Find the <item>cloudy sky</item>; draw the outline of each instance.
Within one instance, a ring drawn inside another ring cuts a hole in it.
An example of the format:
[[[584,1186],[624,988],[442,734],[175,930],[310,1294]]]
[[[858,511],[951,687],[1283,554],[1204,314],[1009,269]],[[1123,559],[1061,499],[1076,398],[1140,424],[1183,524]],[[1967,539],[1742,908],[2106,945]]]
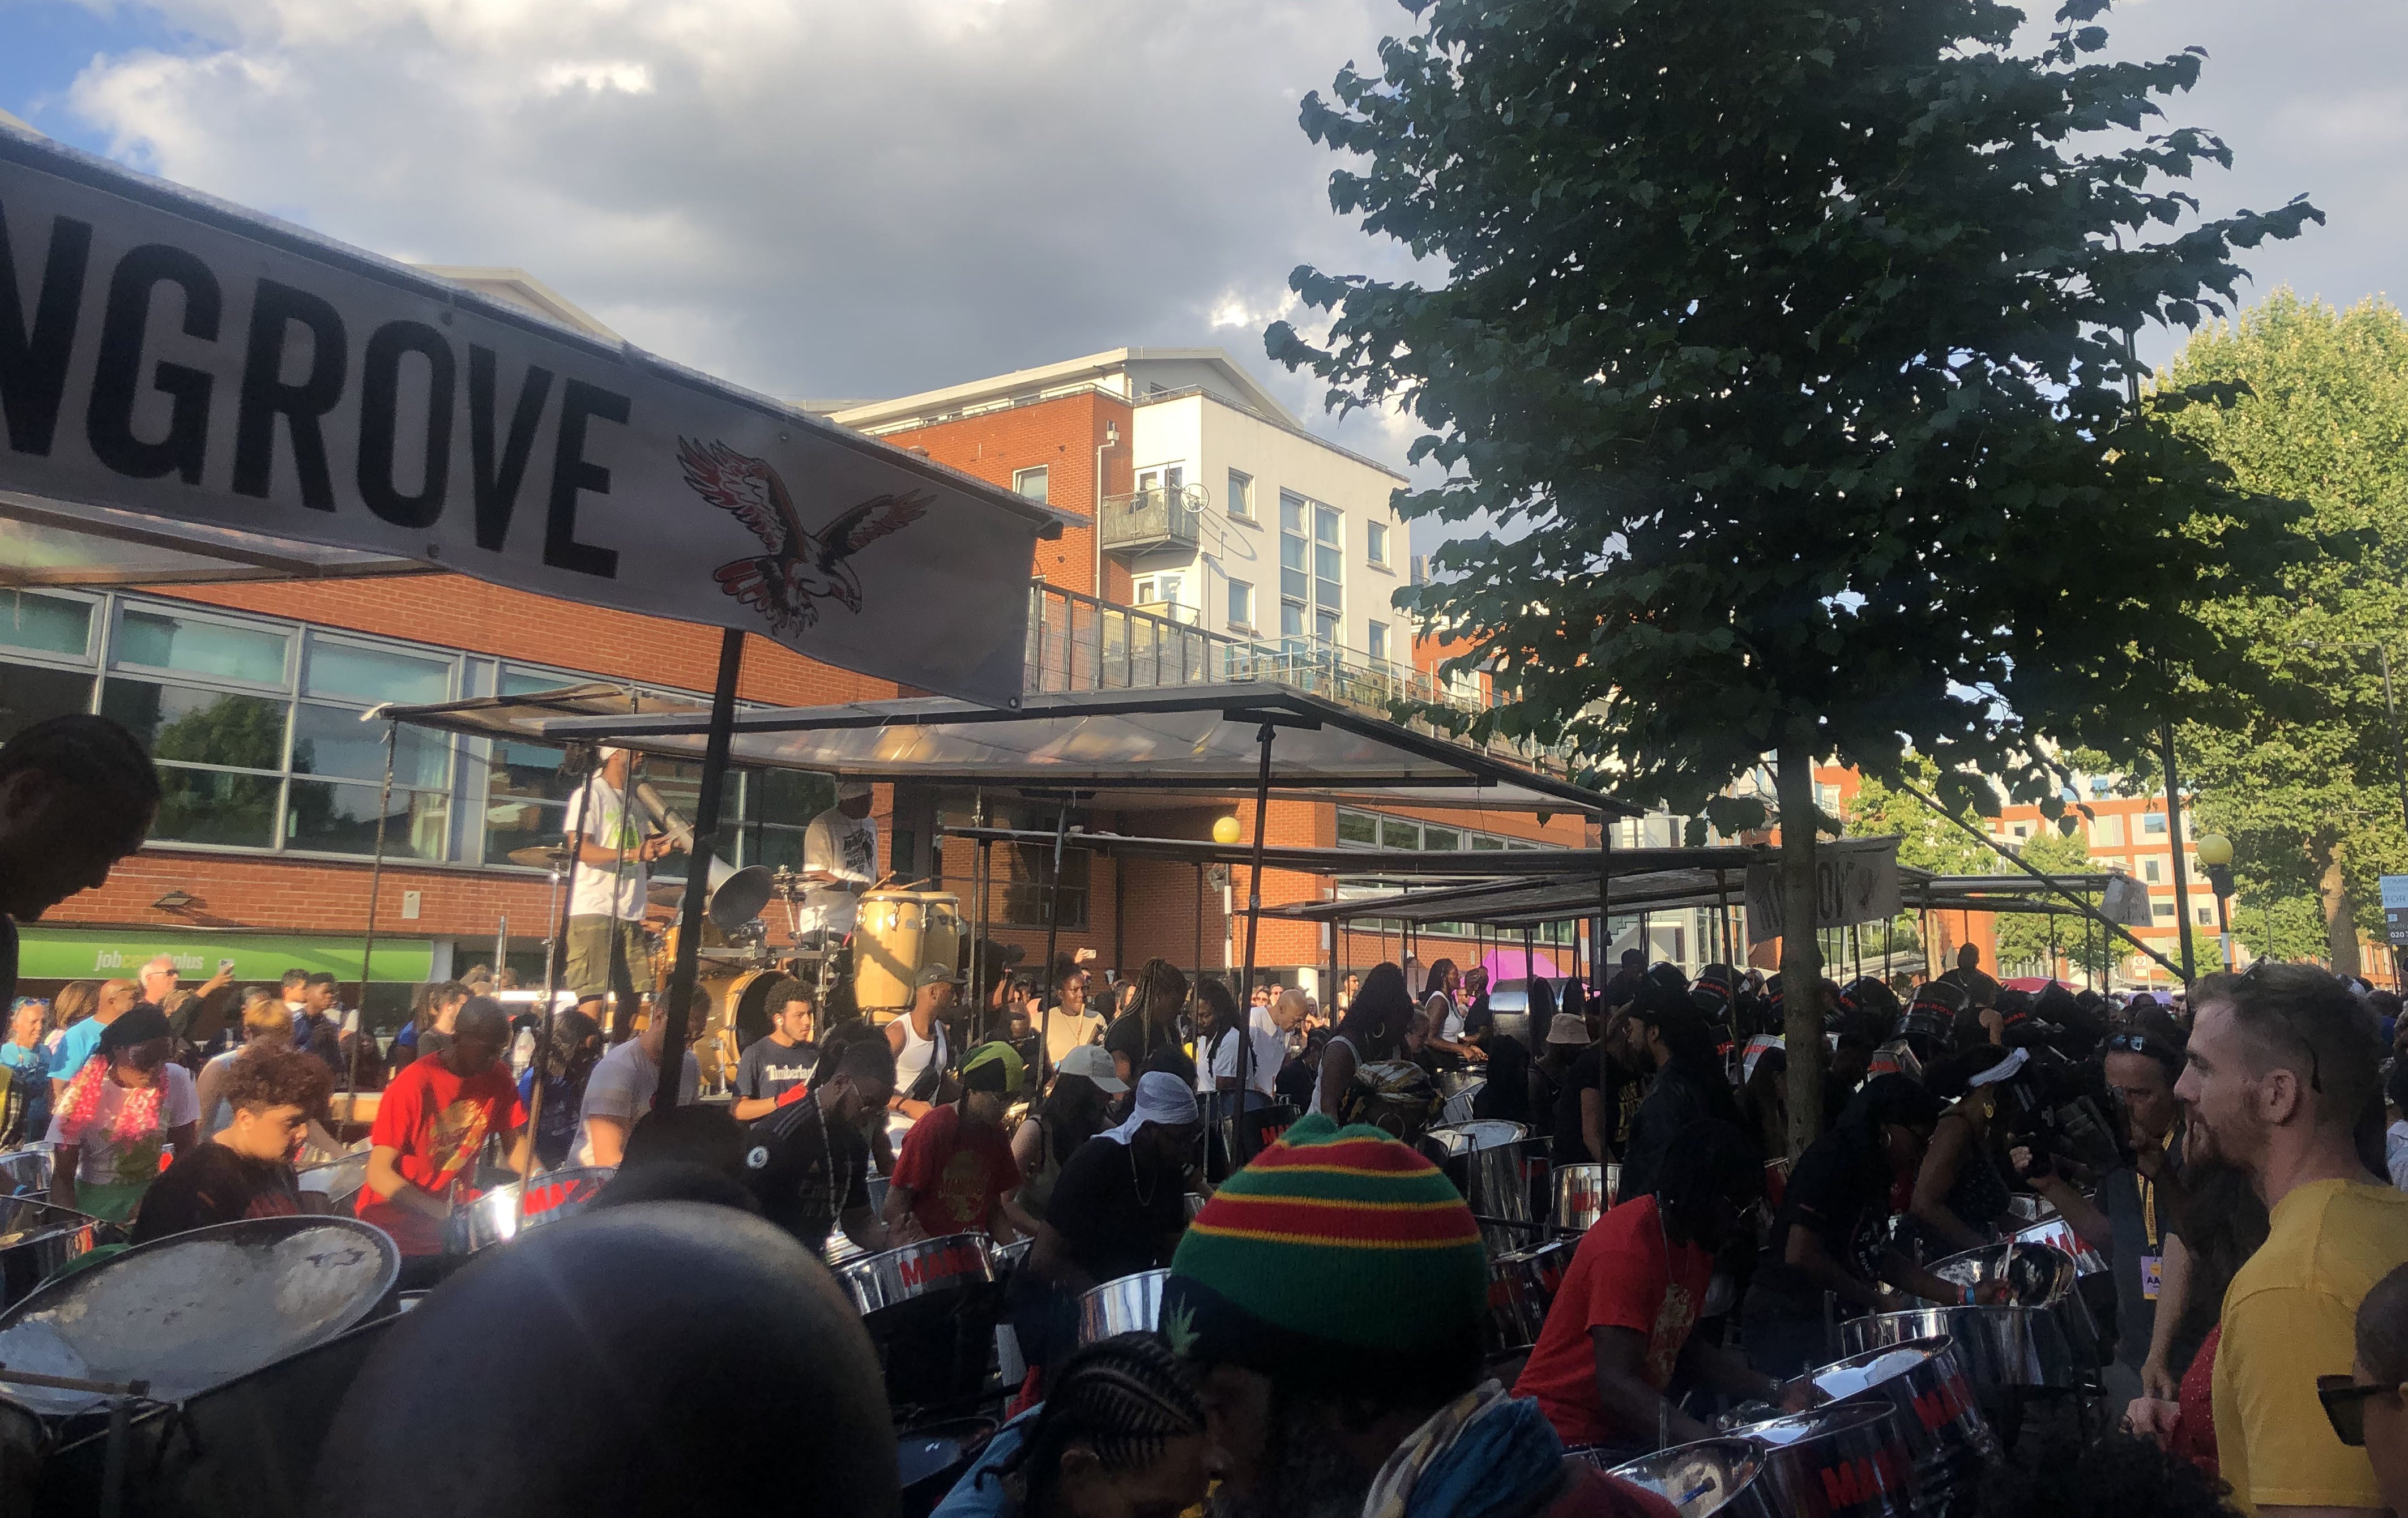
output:
[[[1324,185],[1334,160],[1296,128],[1297,102],[1410,18],[1387,0],[0,0],[0,106],[64,140],[401,259],[525,267],[644,347],[778,395],[882,397],[1125,344],[1224,344],[1302,411],[1318,410],[1313,387],[1268,365],[1258,333],[1283,313],[1293,265],[1391,274],[1398,258],[1329,213]],[[2252,255],[2258,294],[2280,283],[2342,302],[2401,287],[2408,237],[2408,10],[2402,0],[2128,0],[2110,17],[2121,51],[2154,54],[2196,42],[2212,54],[2202,83],[2173,114],[2224,134],[2240,161],[2198,186],[2210,208],[2267,208],[2304,190],[2331,216],[2328,227]],[[1378,418],[1326,426],[1354,447],[1400,463],[1406,436]]]

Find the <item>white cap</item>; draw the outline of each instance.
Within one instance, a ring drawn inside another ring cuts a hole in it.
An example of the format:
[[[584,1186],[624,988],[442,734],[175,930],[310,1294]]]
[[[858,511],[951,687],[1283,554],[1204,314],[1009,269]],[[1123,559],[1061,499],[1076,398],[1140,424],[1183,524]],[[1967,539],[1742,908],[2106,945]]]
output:
[[[867,799],[872,796],[872,787],[869,782],[857,780],[839,780],[835,787],[836,799],[839,802]]]
[[[1087,1044],[1072,1048],[1056,1065],[1057,1074],[1079,1076],[1091,1081],[1107,1094],[1118,1095],[1128,1091],[1128,1084],[1117,1076],[1111,1055],[1098,1044]]]

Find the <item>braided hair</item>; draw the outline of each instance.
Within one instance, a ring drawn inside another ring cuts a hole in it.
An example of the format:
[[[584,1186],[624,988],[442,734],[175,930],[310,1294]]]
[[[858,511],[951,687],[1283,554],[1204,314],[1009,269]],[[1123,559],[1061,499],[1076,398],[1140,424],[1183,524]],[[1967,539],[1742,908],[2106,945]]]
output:
[[[1051,1380],[1047,1396],[1018,1449],[978,1479],[998,1476],[1019,1498],[1020,1511],[1044,1512],[1066,1450],[1074,1444],[1086,1444],[1108,1471],[1159,1458],[1169,1439],[1206,1433],[1206,1418],[1200,1395],[1186,1366],[1156,1333],[1134,1332],[1111,1337],[1078,1350]]]

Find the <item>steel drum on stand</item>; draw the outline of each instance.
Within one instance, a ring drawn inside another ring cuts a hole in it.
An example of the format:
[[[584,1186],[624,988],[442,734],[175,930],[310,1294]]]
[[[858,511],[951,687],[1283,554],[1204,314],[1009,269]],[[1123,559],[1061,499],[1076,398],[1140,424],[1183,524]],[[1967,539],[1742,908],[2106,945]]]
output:
[[[50,1148],[37,1146],[0,1153],[0,1190],[14,1196],[47,1195],[52,1175],[52,1156]]]
[[[1156,1269],[1122,1277],[1093,1288],[1082,1295],[1078,1304],[1078,1343],[1082,1346],[1123,1333],[1151,1331],[1158,1326],[1164,1288],[1169,1270]]]
[[[86,1214],[52,1205],[29,1196],[0,1198],[0,1310],[15,1305],[74,1260],[105,1244],[124,1243],[125,1234],[117,1226]]]
[[[370,1153],[363,1152],[322,1164],[302,1167],[295,1173],[300,1191],[327,1197],[328,1211],[348,1212],[352,1210],[359,1192],[365,1185]]]
[[[518,1205],[523,1183],[514,1181],[492,1189],[466,1207],[456,1209],[447,1222],[444,1241],[446,1255],[458,1260],[511,1239],[518,1233],[573,1216],[589,1207],[615,1172],[607,1167],[556,1169],[524,1182],[524,1206]]]
[[[898,1409],[960,1402],[983,1387],[1000,1305],[995,1254],[985,1235],[959,1234],[925,1239],[859,1258],[835,1267],[836,1280],[859,1310],[881,1361],[890,1402]]]
[[[1545,1140],[1531,1138],[1526,1125],[1501,1120],[1480,1120],[1434,1127],[1423,1134],[1415,1146],[1448,1174],[1481,1224],[1483,1241],[1492,1255],[1529,1247],[1541,1237],[1530,1199],[1532,1167],[1545,1164]]]
[[[1576,1247],[1571,1239],[1556,1239],[1541,1245],[1492,1257],[1489,1266],[1488,1309],[1484,1324],[1485,1349],[1492,1355],[1503,1355],[1533,1347]]]
[[[1609,1469],[1608,1474],[1661,1496],[1684,1518],[1776,1518],[1756,1482],[1767,1463],[1763,1447],[1746,1439],[1723,1436],[1667,1449]]]
[[[2093,1370],[2107,1363],[2106,1339],[2081,1287],[2081,1277],[2072,1257],[2050,1245],[2009,1241],[1942,1258],[1928,1267],[1935,1276],[1956,1285],[1978,1285],[1994,1281],[2005,1281],[2013,1304],[2042,1311],[2063,1344],[2063,1353],[2075,1371]]]
[[[1551,1222],[1559,1232],[1583,1233],[1617,1201],[1620,1166],[1585,1162],[1554,1167]]]
[[[1951,1339],[1940,1337],[1888,1345],[1813,1369],[1811,1377],[1835,1406],[1887,1406],[1893,1411],[1893,1426],[1911,1454],[1927,1514],[1942,1513],[1958,1492],[1969,1490],[2000,1452],[1998,1442],[1979,1407],[1976,1391]]]
[[[1893,1409],[1886,1405],[1828,1407],[1730,1430],[1732,1436],[1762,1446],[1767,1465],[1759,1478],[1772,1511],[1789,1518],[1914,1518],[1923,1498],[1909,1453],[1896,1436]]]

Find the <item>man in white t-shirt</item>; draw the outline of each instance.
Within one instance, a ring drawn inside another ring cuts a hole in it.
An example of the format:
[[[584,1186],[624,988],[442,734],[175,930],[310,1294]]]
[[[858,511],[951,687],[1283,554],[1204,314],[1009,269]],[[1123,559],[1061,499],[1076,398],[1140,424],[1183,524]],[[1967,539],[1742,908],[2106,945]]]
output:
[[[1274,1094],[1274,1081],[1285,1060],[1284,1041],[1269,1010],[1262,1007],[1249,1008],[1249,1036],[1252,1045],[1246,1075],[1246,1088],[1268,1097]],[[1224,1038],[1214,1050],[1212,1074],[1217,1081],[1224,1079],[1234,1081],[1239,1074],[1239,1039]]]
[[[615,1167],[623,1160],[628,1137],[638,1120],[652,1109],[658,1087],[666,1023],[657,1007],[645,1030],[608,1052],[589,1074],[571,1156],[572,1165]],[[693,1105],[698,1097],[699,1071],[697,1058],[690,1048],[683,1052],[677,1105]],[[708,1010],[708,993],[696,990],[689,1015],[689,1028],[698,1028]]]
[[[600,766],[587,782],[581,809],[581,835],[569,833],[580,821],[580,801],[573,795],[567,802],[564,833],[573,838],[577,851],[572,868],[565,975],[567,986],[580,997],[616,989],[623,1016],[635,1007],[637,994],[653,989],[653,977],[641,935],[649,881],[646,866],[677,847],[666,835],[648,835],[628,797],[636,757],[624,749],[603,748]]]
[[[876,825],[868,817],[873,789],[867,782],[846,781],[837,784],[837,805],[813,818],[805,834],[802,874],[808,884],[798,931],[803,935],[824,934],[828,942],[838,940],[853,929],[860,894],[874,884],[878,877],[878,837]]]

